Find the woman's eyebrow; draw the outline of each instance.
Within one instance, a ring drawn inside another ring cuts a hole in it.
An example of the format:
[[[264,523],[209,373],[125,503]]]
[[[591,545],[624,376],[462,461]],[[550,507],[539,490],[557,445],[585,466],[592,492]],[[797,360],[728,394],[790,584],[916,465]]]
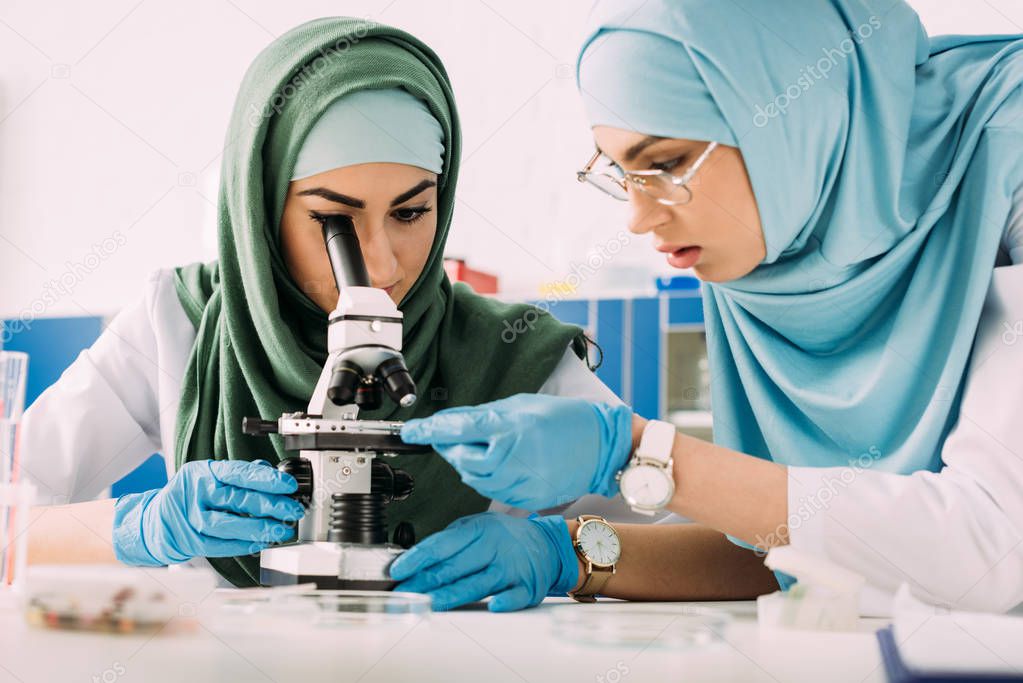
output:
[[[627,149],[624,155],[624,162],[631,162],[642,152],[648,147],[661,141],[668,139],[670,138],[655,136],[646,136],[645,138]]]
[[[393,207],[398,205],[410,199],[426,189],[435,186],[436,182],[428,179],[424,179],[416,185],[408,190],[400,194],[392,200],[391,205]]]
[[[307,195],[318,196],[328,200],[361,209],[365,208],[365,202],[361,200],[321,187],[317,187],[298,192],[298,195],[304,196]]]

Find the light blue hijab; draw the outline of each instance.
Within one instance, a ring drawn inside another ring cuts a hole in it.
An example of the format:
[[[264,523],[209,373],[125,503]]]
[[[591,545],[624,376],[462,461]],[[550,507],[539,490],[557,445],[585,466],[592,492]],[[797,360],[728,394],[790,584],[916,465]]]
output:
[[[755,191],[767,247],[766,260],[750,274],[726,283],[704,285],[704,305],[712,380],[715,441],[731,448],[792,466],[846,466],[868,454],[875,469],[901,473],[939,469],[941,445],[958,418],[960,395],[976,328],[1015,190],[1023,184],[1023,40],[1018,36],[951,36],[929,39],[914,11],[903,2],[764,0],[614,0],[598,4],[578,65],[578,82],[592,125],[610,125],[662,136],[717,141],[740,147]]]
[[[443,171],[444,134],[440,124],[423,101],[402,88],[360,90],[349,93],[336,100],[322,113],[306,136],[296,160],[291,180],[301,179],[338,168],[368,163],[395,163],[415,166],[439,174]]]

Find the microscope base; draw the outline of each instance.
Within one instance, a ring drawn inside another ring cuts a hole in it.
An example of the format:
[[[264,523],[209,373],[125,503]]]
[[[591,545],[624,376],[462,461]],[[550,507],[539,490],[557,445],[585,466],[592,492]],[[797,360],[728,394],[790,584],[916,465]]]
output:
[[[388,575],[388,569],[394,558],[402,552],[401,548],[389,544],[377,546],[330,542],[303,542],[269,548],[260,553],[260,584],[264,586],[294,585],[313,582],[318,590],[358,590],[391,591],[396,584]]]

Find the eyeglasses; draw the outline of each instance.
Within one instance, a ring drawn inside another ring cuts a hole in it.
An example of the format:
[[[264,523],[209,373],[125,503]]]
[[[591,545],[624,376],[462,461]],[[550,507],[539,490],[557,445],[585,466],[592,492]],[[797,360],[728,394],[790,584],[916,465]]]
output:
[[[665,205],[683,205],[692,201],[692,192],[689,185],[696,173],[714,149],[718,146],[718,142],[710,142],[702,153],[683,175],[677,176],[663,170],[624,171],[618,166],[609,160],[611,172],[604,170],[593,170],[594,166],[603,155],[599,148],[583,169],[577,172],[577,181],[588,183],[617,200],[624,201],[628,200],[628,191],[629,185],[653,198],[659,203]]]

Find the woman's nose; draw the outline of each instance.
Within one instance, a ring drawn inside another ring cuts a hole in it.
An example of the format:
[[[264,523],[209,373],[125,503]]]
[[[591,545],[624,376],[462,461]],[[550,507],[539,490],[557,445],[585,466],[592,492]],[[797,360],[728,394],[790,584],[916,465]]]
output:
[[[653,231],[656,227],[671,220],[670,210],[645,193],[630,186],[628,199],[631,210],[627,226],[630,232],[640,235]]]
[[[359,230],[360,244],[368,274],[369,274],[372,287],[385,287],[394,283],[398,262],[387,234],[382,225],[376,226],[370,225],[364,230]]]

